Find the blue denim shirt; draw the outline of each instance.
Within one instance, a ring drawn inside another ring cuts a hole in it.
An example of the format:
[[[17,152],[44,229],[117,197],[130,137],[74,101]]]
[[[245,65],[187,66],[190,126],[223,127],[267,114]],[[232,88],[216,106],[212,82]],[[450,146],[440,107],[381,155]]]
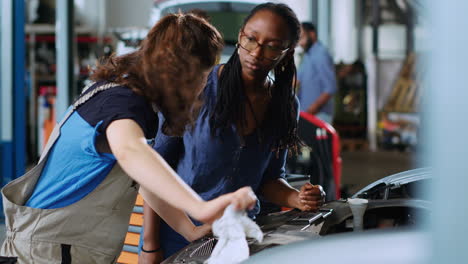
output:
[[[278,155],[264,144],[259,144],[258,139],[255,133],[245,137],[245,146],[242,146],[234,124],[220,136],[212,136],[210,128],[209,120],[216,103],[217,81],[217,73],[220,66],[216,66],[209,76],[204,92],[204,105],[201,110],[193,131],[186,132],[182,137],[170,137],[158,132],[154,148],[176,171],[183,180],[189,185],[205,200],[210,200],[226,193],[235,191],[243,186],[251,186],[256,193],[262,183],[268,180],[284,177],[285,170],[286,150],[282,150]]]
[[[325,47],[321,43],[317,41],[304,55],[298,71],[298,79],[300,83],[299,98],[301,107],[301,111],[306,111],[309,106],[324,92],[331,94],[335,93],[337,89],[335,72],[333,60]],[[330,99],[323,107],[320,111],[333,116],[334,108],[334,100]]]

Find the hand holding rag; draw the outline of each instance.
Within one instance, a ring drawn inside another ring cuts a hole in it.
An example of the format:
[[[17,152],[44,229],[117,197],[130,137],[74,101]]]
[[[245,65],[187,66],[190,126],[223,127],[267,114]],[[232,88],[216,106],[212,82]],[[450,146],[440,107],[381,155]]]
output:
[[[253,238],[260,242],[263,240],[263,234],[258,225],[249,218],[244,211],[236,211],[232,205],[231,205],[226,208],[222,217],[214,222],[212,227],[214,235],[218,237],[218,241],[210,257],[206,262],[208,264],[230,264],[239,263],[245,260],[249,257],[249,250],[246,236]]]

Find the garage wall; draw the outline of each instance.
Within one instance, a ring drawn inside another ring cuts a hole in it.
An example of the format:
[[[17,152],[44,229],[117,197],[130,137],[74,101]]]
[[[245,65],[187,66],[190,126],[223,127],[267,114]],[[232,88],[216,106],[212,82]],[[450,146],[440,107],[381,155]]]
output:
[[[75,0],[76,15],[77,19],[90,28],[103,31],[107,31],[108,29],[122,27],[148,27],[150,15],[153,4],[153,0],[138,0],[134,1],[124,0]]]

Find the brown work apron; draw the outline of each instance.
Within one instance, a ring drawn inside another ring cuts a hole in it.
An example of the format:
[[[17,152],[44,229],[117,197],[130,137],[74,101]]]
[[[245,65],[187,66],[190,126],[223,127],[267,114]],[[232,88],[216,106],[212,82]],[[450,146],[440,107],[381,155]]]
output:
[[[6,185],[2,190],[6,229],[6,238],[0,249],[0,254],[4,261],[14,261],[16,257],[17,263],[33,264],[70,263],[88,264],[97,263],[115,263],[122,248],[131,212],[134,205],[138,189],[138,185],[129,177],[125,174],[117,163],[99,186],[78,202],[62,208],[52,209],[40,209],[23,206],[30,197],[46,163],[49,151],[59,136],[60,128],[77,107],[99,92],[119,85],[110,83],[99,87],[81,97],[54,130],[39,162],[34,168],[24,175]]]

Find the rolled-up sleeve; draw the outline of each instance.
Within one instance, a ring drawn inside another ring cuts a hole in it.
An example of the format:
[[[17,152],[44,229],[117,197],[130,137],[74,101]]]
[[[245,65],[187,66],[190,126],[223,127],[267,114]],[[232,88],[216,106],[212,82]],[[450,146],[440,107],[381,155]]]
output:
[[[304,69],[306,66],[305,58],[304,58],[299,68],[298,67],[297,76],[297,80],[298,78],[299,82],[303,82],[304,75],[305,71],[305,69]]]
[[[270,180],[272,180],[280,178],[285,178],[285,165],[286,161],[287,149],[284,149],[279,151],[279,153],[273,152],[266,170],[265,170],[262,181],[261,185]]]
[[[320,62],[317,66],[318,75],[317,75],[320,79],[320,87],[322,87],[323,91],[329,94],[335,94],[337,90],[336,77],[334,66],[332,61],[331,58],[327,57],[328,56],[323,56],[320,61]]]

